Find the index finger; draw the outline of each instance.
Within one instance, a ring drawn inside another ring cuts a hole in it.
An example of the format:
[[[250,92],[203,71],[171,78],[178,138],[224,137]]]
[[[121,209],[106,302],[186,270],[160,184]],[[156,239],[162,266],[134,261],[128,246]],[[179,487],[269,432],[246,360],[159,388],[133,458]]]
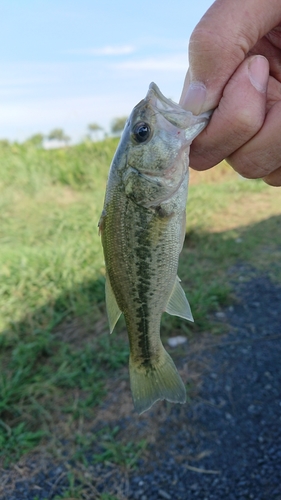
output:
[[[183,107],[197,113],[215,108],[218,104],[224,87],[238,66],[245,58],[248,53],[260,39],[281,21],[281,9],[280,0],[224,0],[216,0],[195,28],[191,36],[189,46],[189,61],[190,67],[185,82],[180,102]],[[195,103],[196,109],[192,110],[192,100],[187,93],[189,84],[195,82],[197,99]],[[198,83],[206,87],[205,96],[201,91],[202,101],[198,107]]]

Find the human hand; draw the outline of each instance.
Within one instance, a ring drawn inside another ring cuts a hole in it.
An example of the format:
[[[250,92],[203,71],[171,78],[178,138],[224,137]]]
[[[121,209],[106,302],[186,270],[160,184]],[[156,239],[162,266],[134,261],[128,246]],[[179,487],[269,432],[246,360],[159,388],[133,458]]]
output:
[[[192,33],[189,45],[189,59],[190,67],[187,73],[180,102],[183,108],[198,114],[206,110],[215,109],[209,125],[192,143],[190,155],[190,166],[198,170],[205,170],[215,165],[225,158],[234,169],[246,178],[262,178],[270,185],[281,187],[281,0],[216,0],[203,17]]]

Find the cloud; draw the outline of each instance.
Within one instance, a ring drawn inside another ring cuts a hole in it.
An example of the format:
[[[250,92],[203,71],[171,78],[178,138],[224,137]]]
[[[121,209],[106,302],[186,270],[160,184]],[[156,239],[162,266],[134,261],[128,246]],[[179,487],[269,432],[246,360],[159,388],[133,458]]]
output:
[[[152,71],[150,70],[159,71],[186,71],[188,66],[186,53],[167,57],[160,57],[158,58],[154,57],[136,60],[129,60],[118,63],[113,64],[112,67],[119,70],[142,71]]]
[[[26,100],[21,103],[6,102],[1,105],[0,122],[0,138],[5,137],[21,140],[25,140],[29,136],[37,132],[48,133],[52,128],[61,127],[69,134],[74,141],[78,140],[82,135],[87,133],[87,124],[94,121],[106,129],[114,116],[122,116],[130,113],[136,99],[125,92],[119,94],[117,99],[115,93],[111,94],[104,94],[59,98],[50,98],[31,100]]]
[[[158,56],[155,54],[137,59],[134,55],[129,55],[120,60],[107,58],[98,58],[94,61],[90,58],[83,61],[47,62],[28,62],[6,63],[0,77],[0,99],[1,103],[0,122],[0,137],[22,140],[37,132],[48,133],[52,128],[61,127],[71,136],[73,140],[78,140],[87,130],[87,124],[95,121],[107,130],[113,117],[127,115],[131,112],[133,106],[145,96],[150,81],[156,81],[163,93],[176,100],[181,90],[184,74],[187,67],[186,54],[182,51]]]
[[[64,66],[56,63],[51,64],[47,63],[37,63],[22,62],[5,63],[1,64],[0,82],[0,100],[5,97],[10,96],[15,96],[28,93],[35,93],[37,88],[57,85],[64,70]]]
[[[40,83],[45,83],[45,79],[44,79],[40,77],[18,77],[4,78],[1,74],[0,81],[0,88],[9,87],[15,87],[28,86]]]
[[[104,56],[119,56],[131,54],[137,49],[132,45],[109,45],[102,47],[98,48],[94,48],[80,49],[68,51],[69,54],[85,55]]]

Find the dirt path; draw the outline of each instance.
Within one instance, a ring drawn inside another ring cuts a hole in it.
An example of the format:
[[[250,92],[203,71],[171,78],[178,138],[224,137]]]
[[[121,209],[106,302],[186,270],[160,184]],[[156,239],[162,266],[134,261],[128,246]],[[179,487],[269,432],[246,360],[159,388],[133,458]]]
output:
[[[217,319],[225,325],[230,325],[230,332],[222,337],[206,336],[188,344],[181,372],[185,380],[189,382],[191,399],[188,405],[170,405],[164,402],[156,405],[141,417],[137,417],[133,411],[127,380],[117,381],[92,427],[92,432],[96,432],[107,424],[111,429],[118,427],[118,439],[129,436],[131,441],[146,438],[150,444],[135,469],[100,462],[88,468],[88,489],[78,498],[93,499],[98,498],[127,500],[187,500],[192,499],[211,500],[256,500],[281,499],[281,287],[273,283],[269,278],[241,265],[233,271],[240,276],[240,280],[233,285],[237,300],[231,306],[217,315]],[[2,471],[1,483],[7,482],[0,500],[33,500],[54,499],[56,495],[64,495],[67,471],[66,462],[61,464],[44,463],[44,468],[37,474],[39,457],[33,457],[8,471]],[[13,484],[13,493],[8,484]]]

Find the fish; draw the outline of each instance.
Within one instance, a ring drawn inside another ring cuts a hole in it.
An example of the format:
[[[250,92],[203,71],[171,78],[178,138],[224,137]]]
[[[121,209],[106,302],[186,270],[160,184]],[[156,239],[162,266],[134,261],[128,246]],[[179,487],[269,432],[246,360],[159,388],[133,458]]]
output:
[[[119,318],[123,312],[128,333],[130,351],[129,362],[130,384],[135,410],[140,414],[149,409],[156,401],[165,399],[170,402],[183,403],[187,400],[185,386],[172,359],[162,344],[160,336],[160,324],[163,311],[193,322],[191,310],[177,274],[179,256],[183,245],[186,229],[186,207],[189,171],[189,153],[191,141],[209,124],[210,112],[194,115],[163,95],[156,84],[152,82],[145,98],[134,107],[127,121],[110,167],[102,213],[98,224],[104,253],[106,276],[105,287],[106,307],[111,334]]]

